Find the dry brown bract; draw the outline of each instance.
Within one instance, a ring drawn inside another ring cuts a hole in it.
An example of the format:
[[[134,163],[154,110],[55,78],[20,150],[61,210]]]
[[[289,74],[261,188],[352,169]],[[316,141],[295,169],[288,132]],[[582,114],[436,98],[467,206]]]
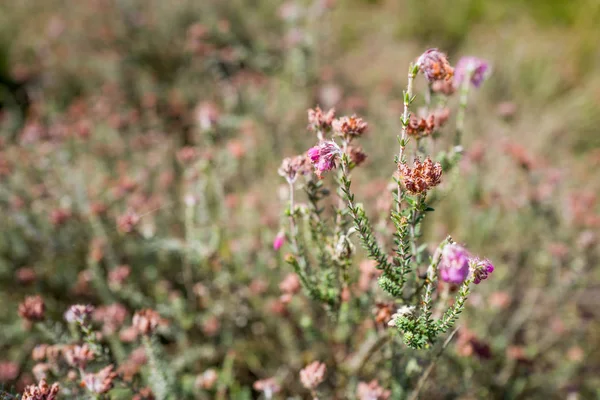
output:
[[[401,176],[401,180],[408,191],[413,194],[422,194],[427,192],[431,188],[438,185],[441,182],[442,170],[441,164],[438,162],[434,163],[429,157],[423,162],[418,159],[415,160],[413,168],[408,167],[405,163],[399,164],[399,169]]]

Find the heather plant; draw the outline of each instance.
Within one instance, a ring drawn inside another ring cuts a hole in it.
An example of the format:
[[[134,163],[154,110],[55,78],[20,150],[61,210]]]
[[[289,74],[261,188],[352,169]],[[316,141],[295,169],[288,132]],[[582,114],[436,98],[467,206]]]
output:
[[[394,228],[394,254],[390,256],[380,245],[363,205],[356,202],[352,187],[352,171],[363,163],[366,156],[355,142],[367,133],[368,124],[356,115],[336,119],[333,108],[326,113],[319,108],[309,110],[309,129],[316,133],[319,143],[304,155],[285,159],[278,171],[289,183],[289,242],[293,253],[285,259],[294,269],[311,298],[322,302],[332,311],[339,311],[344,294],[352,283],[352,266],[355,250],[350,238],[355,234],[381,274],[378,280],[379,286],[397,301],[398,311],[388,322],[402,334],[406,345],[416,349],[429,347],[437,337],[450,329],[462,311],[472,283],[478,284],[495,269],[491,263],[473,257],[450,237],[443,240],[431,254],[427,254],[428,246],[420,242],[425,216],[435,210],[428,204],[427,193],[442,182],[442,171],[450,172],[459,160],[462,152],[461,142],[469,88],[479,86],[485,78],[489,68],[486,62],[473,57],[464,58],[459,62],[456,73],[443,53],[436,49],[429,49],[409,67],[407,88],[404,92],[404,112],[401,118],[402,132],[398,137],[400,148],[394,160],[397,166],[395,175],[394,206],[389,212]],[[460,91],[460,101],[452,148],[432,156],[445,164],[434,162],[429,153],[449,115],[448,108],[441,109],[456,86]],[[322,202],[330,192],[324,188],[323,174],[338,168],[336,193],[340,201],[334,208],[333,226],[328,226]],[[460,285],[457,296],[438,319],[432,318],[435,301],[448,302],[447,293],[443,298],[434,294],[438,278],[450,284]],[[417,97],[413,92],[414,80],[420,73],[426,78],[428,85],[427,102],[422,117],[414,116],[410,110]],[[294,202],[295,186],[300,186],[307,194],[310,206],[300,209]],[[411,168],[407,161],[407,146],[414,142],[414,163]],[[277,248],[281,245],[279,236],[273,245]],[[433,88],[448,87],[443,91]],[[301,232],[300,225],[306,225]]]
[[[464,308],[472,284],[478,284],[495,270],[491,262],[471,256],[467,250],[448,236],[432,252],[428,252],[428,245],[421,241],[425,217],[434,211],[427,194],[442,183],[442,172],[449,173],[457,164],[463,151],[461,144],[470,86],[479,87],[489,73],[489,65],[484,61],[471,56],[459,60],[456,71],[450,65],[445,54],[436,49],[429,49],[408,67],[408,85],[403,97],[404,111],[401,117],[402,131],[398,137],[399,151],[393,160],[398,167],[394,176],[393,205],[389,213],[394,229],[392,234],[395,248],[393,255],[382,249],[364,206],[356,201],[352,186],[352,172],[365,161],[366,155],[356,142],[367,134],[368,123],[355,115],[336,118],[334,109],[325,112],[318,107],[308,110],[309,130],[317,135],[319,143],[304,155],[284,159],[279,171],[289,185],[289,206],[285,213],[289,219],[288,241],[292,252],[285,259],[293,268],[308,295],[323,304],[334,319],[344,318],[341,313],[347,313],[349,290],[357,277],[352,265],[356,250],[351,238],[355,235],[380,274],[377,285],[393,299],[391,306],[398,309],[385,323],[401,335],[405,344],[414,349],[430,348],[439,336],[452,329]],[[448,98],[457,89],[460,97],[455,131],[450,149],[431,155],[435,142],[439,140],[451,111],[445,107]],[[325,213],[324,200],[332,193],[324,186],[324,175],[329,171],[337,172],[335,193],[338,199],[331,217]],[[420,116],[410,111],[418,97],[414,92],[414,80],[422,74],[427,82],[427,99]],[[295,201],[295,190],[301,187],[308,199],[308,206],[299,207]],[[450,300],[448,288],[452,285],[458,286],[455,298]],[[438,291],[438,279],[446,283],[445,289]],[[274,240],[274,248],[281,247],[281,236]],[[407,161],[409,151],[414,158],[412,168]]]

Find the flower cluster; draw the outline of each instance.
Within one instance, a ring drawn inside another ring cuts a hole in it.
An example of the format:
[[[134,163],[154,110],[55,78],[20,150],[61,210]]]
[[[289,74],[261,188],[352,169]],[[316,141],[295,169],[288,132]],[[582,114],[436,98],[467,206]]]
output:
[[[96,373],[86,373],[83,378],[83,383],[88,390],[94,393],[101,394],[105,393],[112,389],[114,385],[114,381],[117,376],[116,372],[114,372],[114,365],[109,365]]]
[[[435,115],[431,114],[426,118],[421,118],[411,115],[409,122],[406,128],[408,135],[418,138],[429,136],[434,130],[436,126],[436,122]]]
[[[45,311],[45,304],[42,298],[38,295],[34,296],[26,297],[24,301],[20,305],[19,303],[18,312],[20,317],[30,322],[42,321],[44,319]]]
[[[482,259],[476,258],[472,260],[473,283],[478,284],[483,280],[487,279],[490,274],[494,271],[494,267],[492,263],[486,259]]]
[[[347,143],[351,142],[353,138],[359,137],[365,133],[368,129],[368,125],[363,119],[356,116],[356,115],[349,116],[351,117],[345,116],[334,120],[332,124],[333,129],[336,135],[341,136]]]
[[[94,359],[94,353],[87,344],[81,346],[77,345],[67,347],[64,352],[65,359],[69,365],[81,369],[85,369],[87,362]]]
[[[21,398],[23,400],[57,400],[59,391],[60,388],[58,383],[55,383],[50,386],[47,383],[43,378],[37,385],[31,385],[26,387]]]
[[[446,55],[438,50],[439,49],[432,48],[423,53],[419,58],[416,63],[421,71],[429,82],[442,81],[442,80],[449,81],[451,80],[454,74],[454,70],[449,63]]]
[[[300,155],[298,156],[285,158],[282,162],[281,166],[278,170],[278,174],[283,177],[291,184],[295,182],[299,175],[304,175],[310,173],[310,165],[305,156]]]
[[[156,330],[159,325],[161,321],[161,317],[155,310],[149,309],[142,309],[134,314],[132,322],[134,328],[139,335],[145,335],[143,336],[151,335]]]
[[[445,246],[442,251],[441,260],[439,266],[439,271],[440,277],[443,281],[456,284],[459,284],[465,281],[469,273],[469,266],[470,256],[466,249],[456,243],[452,243]]]
[[[398,167],[400,172],[400,176],[401,180],[408,191],[413,194],[423,194],[433,187],[437,186],[441,182],[442,170],[441,164],[438,162],[434,163],[429,157],[422,163],[418,158],[414,162],[414,166],[411,168],[404,163],[400,163]]]
[[[94,307],[90,305],[72,305],[67,311],[64,316],[65,320],[70,323],[84,324],[88,322],[94,310]]]
[[[325,378],[326,368],[325,364],[318,361],[315,361],[308,365],[300,371],[300,380],[302,384],[306,389],[313,390],[320,384],[322,383]]]
[[[476,87],[480,86],[490,73],[490,68],[489,63],[484,60],[474,57],[462,57],[456,65],[455,72],[455,77],[454,81],[456,86],[458,87],[467,79]]]
[[[334,169],[336,165],[336,160],[341,156],[341,148],[333,141],[322,141],[319,145],[312,147],[307,151],[307,155],[314,167],[316,175],[321,178],[324,172]]]
[[[323,112],[318,106],[314,109],[309,109],[308,111],[309,129],[316,131],[321,130],[326,131],[331,129],[335,116],[335,110],[333,108],[326,112]]]

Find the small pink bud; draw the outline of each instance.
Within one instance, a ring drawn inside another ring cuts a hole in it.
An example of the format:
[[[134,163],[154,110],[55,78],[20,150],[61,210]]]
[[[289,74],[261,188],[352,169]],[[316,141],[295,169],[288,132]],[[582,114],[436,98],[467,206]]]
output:
[[[279,232],[275,237],[273,243],[273,249],[276,251],[278,251],[283,245],[285,241],[285,234],[283,231],[279,231]]]

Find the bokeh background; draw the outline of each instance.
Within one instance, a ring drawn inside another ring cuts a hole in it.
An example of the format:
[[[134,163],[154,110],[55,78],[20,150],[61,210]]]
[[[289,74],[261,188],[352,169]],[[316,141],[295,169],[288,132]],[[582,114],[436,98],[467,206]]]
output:
[[[254,381],[276,375],[289,395],[304,396],[296,375],[299,368],[328,351],[334,341],[305,327],[317,308],[304,297],[285,307],[279,303],[279,284],[291,270],[283,261],[286,248],[274,252],[271,241],[286,222],[282,215],[285,203],[277,170],[282,158],[303,152],[316,141],[306,127],[306,109],[335,107],[339,115],[357,113],[370,123],[369,136],[361,142],[370,158],[353,179],[363,202],[376,208],[392,171],[408,64],[430,46],[446,51],[453,65],[462,55],[475,55],[491,62],[493,74],[470,98],[462,172],[427,226],[427,238],[438,239],[448,233],[497,264],[493,277],[474,291],[460,326],[471,335],[450,346],[422,398],[504,399],[553,398],[593,399],[600,395],[600,272],[598,265],[600,169],[600,3],[596,0],[454,0],[317,0],[313,1],[187,0],[43,0],[0,1],[0,358],[0,382],[16,391],[33,381],[31,350],[47,338],[21,321],[16,308],[26,295],[41,294],[50,317],[59,322],[70,303],[123,304],[129,316],[140,307],[153,307],[171,322],[163,337],[166,355],[188,398],[252,398]],[[204,389],[196,377],[211,367],[220,373],[216,388]],[[381,355],[364,373],[367,380],[386,365]],[[124,361],[135,345],[125,344]],[[113,397],[131,398],[127,391]]]

